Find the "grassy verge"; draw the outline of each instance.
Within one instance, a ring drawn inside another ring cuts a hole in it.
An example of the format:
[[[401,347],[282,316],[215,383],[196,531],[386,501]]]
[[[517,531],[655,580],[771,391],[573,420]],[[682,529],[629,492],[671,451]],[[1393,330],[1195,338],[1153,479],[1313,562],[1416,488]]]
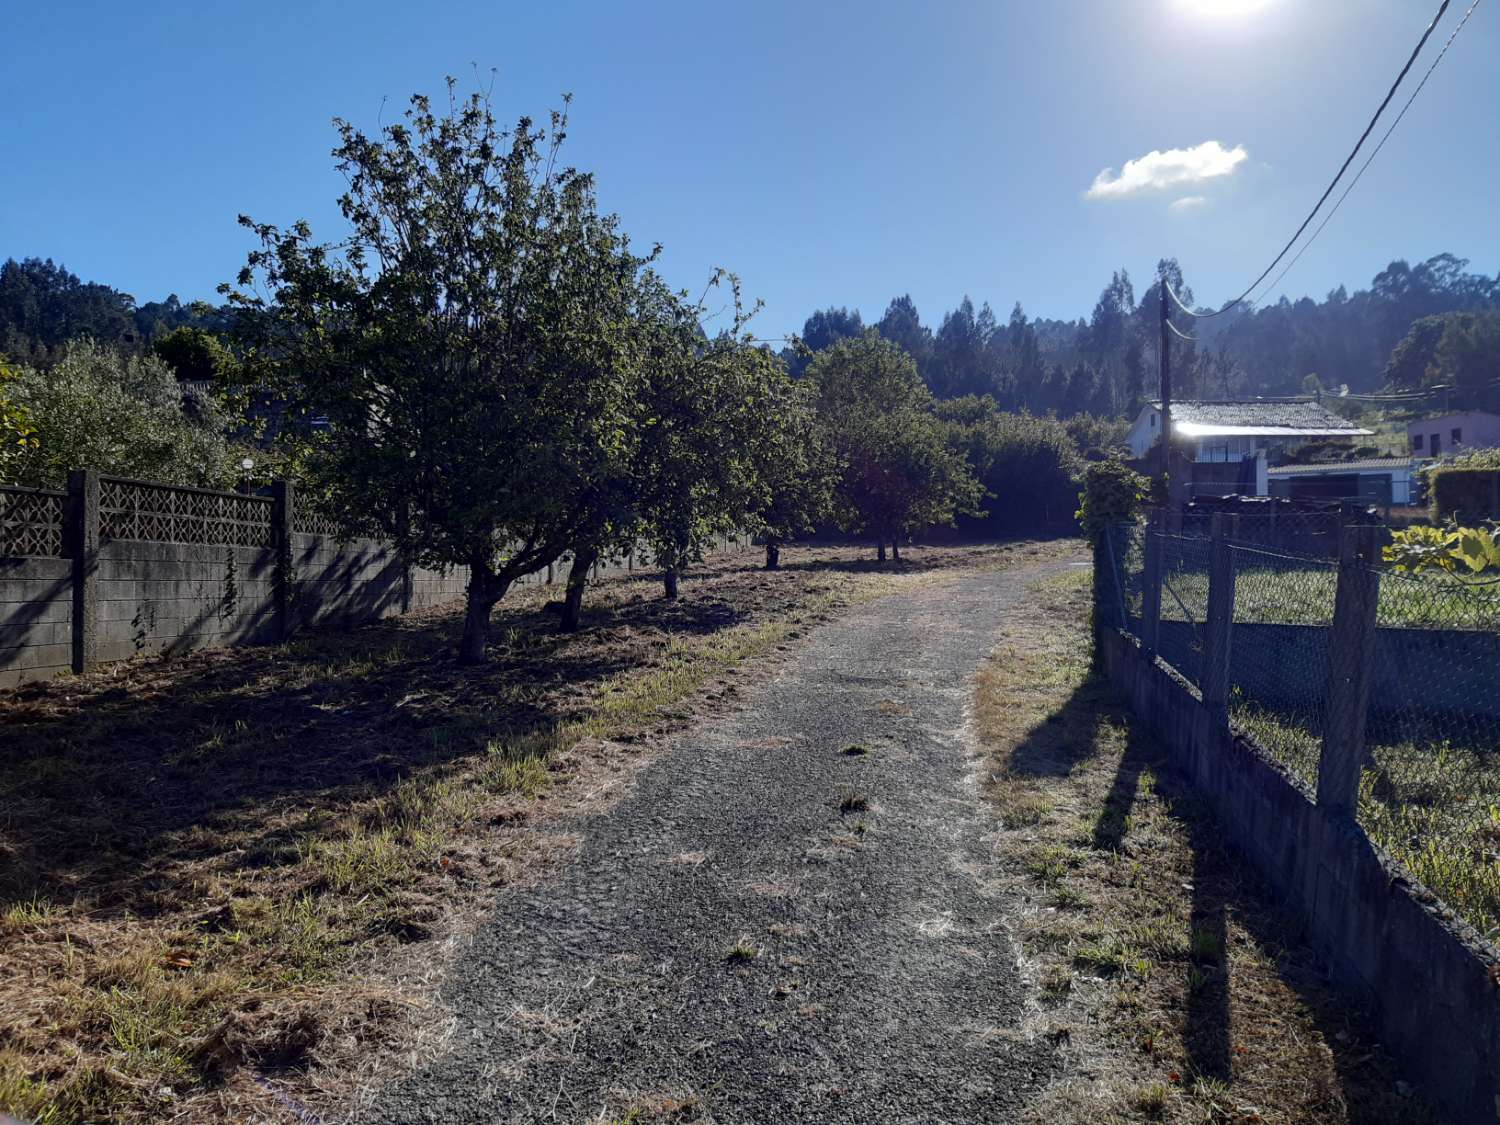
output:
[[[719,561],[688,579],[680,603],[662,603],[648,579],[610,581],[591,593],[583,632],[562,637],[542,607],[546,590],[522,590],[497,613],[492,666],[461,669],[452,656],[461,615],[450,609],[268,648],[142,662],[0,696],[7,751],[0,761],[0,1110],[34,1122],[293,1119],[301,1106],[337,1103],[354,1063],[402,1048],[422,1014],[423,998],[395,984],[388,965],[420,958],[500,886],[532,877],[571,845],[554,814],[595,803],[647,756],[661,735],[705,708],[732,704],[740,676],[849,604],[918,583],[1067,550],[1064,546],[918,550],[900,567],[878,568],[845,548],[790,553],[784,570],[768,575],[746,558]]]
[[[1034,1030],[1059,1044],[1070,1063],[1024,1118],[1053,1125],[1139,1121],[1206,1122],[1424,1122],[1432,1119],[1357,1018],[1325,989],[1318,965],[1258,883],[1221,845],[1213,821],[1188,793],[1176,790],[1162,753],[1088,672],[1088,575],[1074,574],[1042,584],[979,678],[975,719],[992,764],[988,784],[1005,827],[997,848],[1018,903],[1018,937],[1037,992]]]
[[[1418,718],[1375,715],[1367,729],[1369,761],[1361,777],[1358,818],[1369,836],[1461,917],[1492,942],[1500,938],[1500,746],[1490,723],[1477,720],[1434,720],[1431,731],[1405,738],[1406,730],[1423,726]],[[1233,712],[1234,722],[1311,785],[1315,786],[1321,749],[1321,715],[1299,717],[1295,712],[1244,707]]]

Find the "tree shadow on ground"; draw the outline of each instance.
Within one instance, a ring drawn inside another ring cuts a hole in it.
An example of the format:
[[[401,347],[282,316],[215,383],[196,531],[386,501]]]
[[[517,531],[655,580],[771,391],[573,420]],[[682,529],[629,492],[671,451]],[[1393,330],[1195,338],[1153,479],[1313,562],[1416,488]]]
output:
[[[286,861],[309,830],[328,826],[355,803],[390,791],[415,774],[442,773],[488,747],[547,732],[581,715],[599,684],[658,662],[676,637],[712,635],[745,622],[748,610],[704,583],[673,603],[617,590],[596,597],[578,633],[563,636],[541,604],[556,588],[531,590],[496,609],[491,636],[492,664],[474,669],[456,664],[456,642],[463,615],[452,607],[339,631],[316,631],[284,645],[201,652],[184,658],[140,660],[86,677],[30,685],[0,698],[6,750],[0,761],[0,907],[40,899],[62,903],[84,896],[97,916],[151,915],[168,906],[182,882],[202,878],[208,862],[253,866]]]

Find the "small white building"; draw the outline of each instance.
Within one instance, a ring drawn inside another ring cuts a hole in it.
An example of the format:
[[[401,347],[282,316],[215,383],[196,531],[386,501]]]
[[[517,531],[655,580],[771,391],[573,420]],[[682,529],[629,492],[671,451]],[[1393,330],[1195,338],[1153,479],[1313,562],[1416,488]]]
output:
[[[1375,504],[1407,505],[1413,502],[1413,462],[1411,458],[1374,458],[1347,462],[1324,462],[1276,466],[1266,471],[1269,495],[1298,499],[1357,500]]]
[[[1447,414],[1411,422],[1406,427],[1410,452],[1415,457],[1430,458],[1474,448],[1500,448],[1500,416],[1482,411],[1468,411]]]
[[[1329,410],[1314,398],[1287,399],[1185,400],[1172,402],[1173,441],[1195,462],[1229,462],[1318,439],[1370,436],[1371,432]],[[1160,402],[1145,405],[1126,436],[1132,458],[1141,459],[1159,438],[1161,426]]]

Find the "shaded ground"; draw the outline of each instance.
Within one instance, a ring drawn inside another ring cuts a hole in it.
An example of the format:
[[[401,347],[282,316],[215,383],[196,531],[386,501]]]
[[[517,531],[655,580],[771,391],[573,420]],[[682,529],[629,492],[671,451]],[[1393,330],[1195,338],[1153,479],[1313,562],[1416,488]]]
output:
[[[351,1062],[402,1047],[419,1000],[369,970],[453,930],[453,915],[498,887],[528,881],[575,842],[550,826],[552,809],[588,806],[655,752],[661,733],[738,699],[737,678],[772,664],[812,627],[865,598],[1068,550],[1067,546],[914,550],[902,566],[878,568],[853,548],[788,551],[783,573],[760,572],[753,555],[719,561],[685,580],[681,603],[666,605],[649,578],[610,582],[591,592],[582,634],[558,637],[539,590],[521,590],[496,613],[493,666],[473,671],[453,662],[459,617],[450,609],[273,647],[138,661],[94,675],[0,693],[0,1110],[47,1121],[285,1120],[287,1096],[324,1105],[341,1098]]]
[[[1025,998],[1004,919],[1006,905],[987,883],[989,810],[973,781],[964,730],[972,675],[1035,579],[1069,564],[1051,562],[918,587],[856,608],[820,630],[733,714],[698,724],[641,775],[621,803],[576,825],[583,848],[557,880],[505,893],[459,955],[442,993],[455,1018],[437,1055],[404,1080],[365,1093],[359,1120],[368,1122],[699,1121],[730,1122],[1006,1122],[1055,1069],[1054,1045],[1020,1033]]]
[[[1282,913],[1263,884],[1222,846],[1215,820],[1177,777],[1162,750],[1088,670],[1088,575],[1077,573],[1037,585],[1003,632],[1000,645],[978,680],[977,727],[994,765],[987,784],[1006,826],[993,843],[1014,907],[1013,919],[1039,1002],[1027,1030],[1063,1041],[1065,1065],[1017,1121],[1050,1125],[1095,1125],[1139,1121],[1397,1125],[1435,1120],[1367,1029],[1364,1019],[1330,990],[1294,919]]]

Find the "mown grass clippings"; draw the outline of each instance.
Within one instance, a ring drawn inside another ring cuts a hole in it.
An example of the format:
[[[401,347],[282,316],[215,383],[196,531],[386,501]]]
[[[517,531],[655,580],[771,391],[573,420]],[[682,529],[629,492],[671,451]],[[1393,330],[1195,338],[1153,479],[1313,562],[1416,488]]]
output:
[[[97,1120],[234,1122],[283,1115],[282,1096],[318,1106],[339,1095],[356,1060],[399,1046],[419,1005],[380,980],[389,952],[425,943],[499,885],[524,877],[572,845],[543,828],[549,811],[600,798],[622,769],[644,759],[637,749],[709,707],[733,705],[738,670],[783,649],[813,626],[859,601],[982,568],[1060,555],[1069,545],[927,550],[900,566],[878,567],[847,547],[796,552],[773,574],[746,558],[722,559],[686,578],[679,603],[659,601],[647,575],[603,583],[591,591],[583,631],[562,636],[542,609],[546,588],[519,589],[496,613],[492,666],[465,670],[452,660],[461,613],[441,608],[341,633],[309,634],[287,645],[132,662],[100,673],[0,694],[0,714],[11,738],[0,775],[0,1111],[51,1125]],[[274,1091],[255,1078],[267,1064],[278,1068]]]
[[[1220,846],[1218,829],[1199,803],[1166,773],[1166,758],[1090,672],[1087,629],[1088,575],[1077,573],[1041,583],[976,682],[976,725],[991,764],[987,785],[1005,830],[997,849],[1016,900],[1017,934],[1038,989],[1037,1035],[1063,1022],[1074,1029],[1064,1053],[1077,1060],[1017,1117],[1033,1125],[1073,1125],[1148,1120],[1174,1122],[1412,1123],[1434,1120],[1420,1101],[1399,1096],[1397,1068],[1328,986],[1321,968],[1256,880]]]

